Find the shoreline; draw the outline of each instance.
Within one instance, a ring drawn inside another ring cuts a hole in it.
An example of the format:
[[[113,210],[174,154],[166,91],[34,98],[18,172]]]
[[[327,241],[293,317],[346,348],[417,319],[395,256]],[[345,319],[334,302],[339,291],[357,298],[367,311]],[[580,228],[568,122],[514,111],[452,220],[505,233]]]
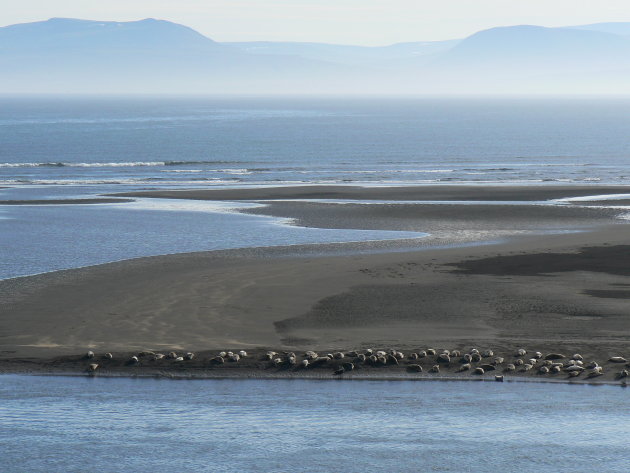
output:
[[[304,368],[299,366],[291,367],[286,362],[288,356],[296,356],[298,360],[305,358],[292,352],[287,355],[277,354],[283,361],[281,365],[263,359],[264,349],[256,349],[237,363],[223,362],[219,364],[213,361],[217,357],[218,350],[201,352],[192,361],[162,360],[149,359],[152,355],[128,353],[118,354],[111,360],[98,355],[90,359],[83,355],[61,357],[50,360],[3,360],[0,364],[0,375],[56,376],[114,378],[147,378],[180,380],[241,379],[273,380],[280,379],[383,381],[456,381],[557,383],[587,385],[607,385],[627,387],[630,377],[622,378],[615,376],[621,369],[630,370],[630,362],[620,363],[602,362],[606,369],[602,375],[588,377],[591,370],[586,369],[578,377],[568,377],[566,371],[544,374],[538,371],[544,364],[544,355],[531,370],[505,368],[518,356],[503,352],[492,355],[504,355],[506,359],[480,375],[472,373],[476,366],[490,366],[488,357],[472,364],[470,370],[460,371],[464,361],[454,356],[449,364],[440,364],[440,373],[433,373],[428,369],[437,363],[434,357],[429,355],[424,359],[403,359],[387,365],[376,364],[347,355],[341,360],[334,359],[330,353],[326,362]],[[341,373],[336,371],[349,361],[354,365],[353,370]],[[127,361],[134,355],[141,361],[132,365]],[[569,367],[570,356],[565,356],[560,362]],[[422,372],[414,371],[416,366],[423,366]],[[96,363],[99,368],[90,369],[91,363]]]
[[[267,381],[286,380],[327,381],[329,382],[392,381],[431,382],[475,382],[496,383],[495,379],[484,377],[473,378],[442,376],[431,377],[427,375],[415,376],[403,376],[399,375],[389,376],[378,376],[354,375],[343,377],[336,377],[321,375],[306,376],[302,375],[275,375],[249,376],[237,375],[233,376],[225,375],[215,375],[192,376],[175,375],[170,373],[140,374],[101,373],[97,375],[91,375],[84,373],[52,372],[30,372],[13,371],[9,372],[0,372],[0,377],[5,376],[61,377],[77,378],[130,379],[149,379],[183,381],[236,380],[263,380]],[[608,381],[557,379],[530,379],[519,376],[514,376],[500,381],[507,383],[525,383],[558,384],[588,386],[616,386],[622,388],[628,387],[628,383]]]
[[[488,183],[483,185],[459,184],[442,185],[438,184],[403,185],[397,186],[341,185],[308,185],[266,186],[235,188],[152,190],[106,194],[105,197],[142,197],[199,200],[228,201],[251,200],[282,200],[329,199],[420,201],[467,201],[536,201],[610,194],[630,194],[630,185],[567,184],[563,185],[554,184],[533,186]]]

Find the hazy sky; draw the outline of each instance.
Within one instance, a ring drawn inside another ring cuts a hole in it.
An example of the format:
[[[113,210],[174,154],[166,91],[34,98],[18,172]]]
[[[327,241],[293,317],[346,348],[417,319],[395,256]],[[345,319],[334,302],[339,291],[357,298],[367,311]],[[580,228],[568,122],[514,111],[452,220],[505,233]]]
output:
[[[169,20],[187,25],[218,41],[244,41],[261,40],[284,41],[310,41],[351,44],[382,45],[398,42],[460,38],[489,27],[519,24],[534,24],[546,26],[560,26],[608,21],[630,21],[630,1],[626,0],[167,0],[0,0],[0,25],[42,20],[51,17],[71,17],[89,19],[125,21],[150,17]]]

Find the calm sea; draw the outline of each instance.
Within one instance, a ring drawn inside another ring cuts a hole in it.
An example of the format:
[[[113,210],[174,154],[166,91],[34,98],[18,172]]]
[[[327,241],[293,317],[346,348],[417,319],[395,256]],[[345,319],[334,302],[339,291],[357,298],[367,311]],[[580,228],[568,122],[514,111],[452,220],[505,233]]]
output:
[[[12,472],[47,473],[51,472],[148,473],[193,472],[224,473],[269,472],[349,473],[382,472],[623,473],[630,471],[628,444],[630,436],[630,398],[628,390],[617,386],[578,386],[529,383],[264,380],[229,380],[183,381],[144,379],[99,379],[0,375],[0,471]]]
[[[0,184],[76,184],[201,185],[325,183],[516,182],[590,182],[627,183],[630,177],[627,165],[630,151],[630,99],[541,98],[513,99],[480,98],[438,99],[402,98],[395,99],[275,98],[220,99],[216,98],[39,98],[0,98]]]

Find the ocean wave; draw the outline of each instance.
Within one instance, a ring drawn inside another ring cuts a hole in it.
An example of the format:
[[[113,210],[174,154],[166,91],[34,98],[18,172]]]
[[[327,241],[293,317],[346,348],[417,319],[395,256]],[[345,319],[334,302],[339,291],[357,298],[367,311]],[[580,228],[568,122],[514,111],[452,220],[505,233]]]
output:
[[[205,184],[209,185],[224,184],[237,184],[243,180],[236,178],[191,178],[184,180],[178,180],[159,178],[140,178],[118,179],[115,178],[111,179],[8,179],[0,180],[0,186],[37,185],[50,186],[54,185],[63,186],[108,185],[130,185],[149,184],[175,186],[190,185],[198,185]]]
[[[94,162],[90,163],[84,162],[33,162],[11,163],[0,163],[0,168],[23,168],[46,167],[77,167],[81,168],[136,167],[169,167],[173,166],[204,165],[231,164],[242,164],[234,161],[125,161],[123,162]]]

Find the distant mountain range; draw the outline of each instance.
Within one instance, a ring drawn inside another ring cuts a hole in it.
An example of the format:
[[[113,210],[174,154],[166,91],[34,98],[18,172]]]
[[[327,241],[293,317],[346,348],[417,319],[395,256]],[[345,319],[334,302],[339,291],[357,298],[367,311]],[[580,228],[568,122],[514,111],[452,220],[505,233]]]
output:
[[[479,32],[463,39],[446,41],[402,43],[383,47],[367,47],[312,43],[276,42],[248,42],[218,43],[187,27],[166,21],[150,19],[131,22],[107,22],[54,18],[47,21],[0,27],[0,93],[199,93],[208,94],[353,93],[386,94],[590,93],[597,94],[630,93],[630,23],[606,23],[558,28],[548,28],[527,25],[495,28]]]

